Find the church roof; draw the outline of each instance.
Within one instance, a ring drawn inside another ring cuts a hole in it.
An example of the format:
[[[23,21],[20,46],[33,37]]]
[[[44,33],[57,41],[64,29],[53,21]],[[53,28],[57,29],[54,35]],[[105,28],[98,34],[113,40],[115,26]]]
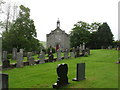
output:
[[[47,33],[47,37],[52,34],[57,30],[61,31],[61,32],[66,34],[68,36],[70,35],[68,34],[63,30],[60,29],[60,22],[58,18],[57,23],[57,28],[55,30],[51,30],[51,31],[48,35]]]

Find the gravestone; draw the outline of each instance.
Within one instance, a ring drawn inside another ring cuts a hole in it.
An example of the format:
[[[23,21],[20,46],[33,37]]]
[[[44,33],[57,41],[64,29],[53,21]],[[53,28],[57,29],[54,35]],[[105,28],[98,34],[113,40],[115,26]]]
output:
[[[80,55],[79,47],[78,45],[76,49],[76,53],[75,57],[79,57]]]
[[[81,56],[85,56],[85,52],[87,51],[83,50],[82,49],[82,53]]]
[[[54,56],[52,52],[52,49],[50,49],[50,51],[48,55],[50,63],[51,62],[53,62]]]
[[[16,67],[23,67],[23,61],[22,63],[23,57],[22,53],[18,52],[20,53],[17,53],[17,63]]]
[[[88,48],[86,48],[86,50],[88,54],[89,56],[90,54],[90,49]]]
[[[27,52],[27,61],[29,61],[29,57],[32,57],[32,52]]]
[[[85,50],[85,43],[83,41],[83,45],[82,50]]]
[[[61,57],[61,50],[59,48],[57,51],[57,60],[62,60]]]
[[[64,54],[64,59],[68,59],[69,57],[68,56],[69,52],[68,49],[65,49]]]
[[[7,51],[3,51],[2,56],[2,60],[4,60],[2,61],[7,60]]]
[[[81,43],[79,49],[79,50],[81,54],[83,49]]]
[[[69,84],[68,81],[67,72],[68,74],[68,68],[67,64],[63,63],[64,64],[58,64],[57,71],[58,78],[57,83],[55,83],[53,84],[53,88],[59,88],[68,84]]]
[[[77,69],[76,78],[71,79],[74,81],[80,81],[85,79],[85,63],[78,63],[77,65]]]
[[[29,65],[34,65],[35,63],[34,58],[33,57],[29,57]]]
[[[73,47],[72,51],[70,53],[70,57],[74,58],[75,56],[75,48]]]
[[[22,53],[22,57],[23,57],[23,53],[24,49],[20,49],[20,53]]]
[[[44,59],[45,61],[45,52],[41,51],[39,56],[40,62],[38,63],[45,63]]]
[[[13,53],[12,51],[13,55],[12,53],[13,59],[13,60],[17,60],[17,48],[13,48]]]
[[[8,74],[4,74],[0,73],[0,88],[3,88],[1,89],[0,90],[8,90]]]
[[[10,62],[7,58],[7,51],[3,51],[2,58],[2,67],[3,69],[11,67],[10,66]]]

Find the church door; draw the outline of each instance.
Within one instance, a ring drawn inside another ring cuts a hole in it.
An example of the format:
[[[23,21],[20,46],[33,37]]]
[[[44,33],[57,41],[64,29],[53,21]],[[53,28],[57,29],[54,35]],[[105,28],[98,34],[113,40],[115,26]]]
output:
[[[56,47],[56,52],[59,48],[59,44],[57,44]]]

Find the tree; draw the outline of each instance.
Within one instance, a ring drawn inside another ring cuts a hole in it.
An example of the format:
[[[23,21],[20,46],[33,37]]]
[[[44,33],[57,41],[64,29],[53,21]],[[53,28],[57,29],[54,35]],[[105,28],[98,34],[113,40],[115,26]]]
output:
[[[113,44],[113,35],[110,28],[106,22],[102,24],[98,29],[97,34],[96,32],[97,39],[96,37],[97,41],[97,47],[99,48],[103,47],[106,48],[111,45]]]
[[[21,5],[20,8],[19,15],[17,19],[12,23],[9,31],[7,31],[3,32],[3,50],[7,50],[7,51],[11,52],[12,48],[16,47],[18,49],[22,48],[23,49],[26,51],[34,51],[39,49],[41,44],[40,44],[38,39],[36,39],[37,35],[36,30],[34,25],[34,21],[31,19],[30,18],[30,9],[25,7],[26,6]]]
[[[90,25],[88,23],[81,21],[79,22],[77,22],[74,26],[74,27],[70,33],[70,41],[71,47],[76,47],[80,45],[81,44],[82,44],[84,43],[82,42],[87,43],[89,42],[90,32],[88,30],[90,29]]]

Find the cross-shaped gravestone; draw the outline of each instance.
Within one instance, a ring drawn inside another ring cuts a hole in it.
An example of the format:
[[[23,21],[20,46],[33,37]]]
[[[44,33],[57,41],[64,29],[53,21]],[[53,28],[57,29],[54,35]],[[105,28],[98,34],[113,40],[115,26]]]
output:
[[[53,84],[53,88],[59,88],[68,84],[69,84],[68,81],[67,72],[68,74],[68,68],[67,64],[63,63],[64,64],[58,64],[57,71],[58,78],[57,83],[55,83]]]
[[[85,79],[85,63],[78,63],[77,65],[77,69],[76,78],[71,79],[74,81],[80,81]]]

